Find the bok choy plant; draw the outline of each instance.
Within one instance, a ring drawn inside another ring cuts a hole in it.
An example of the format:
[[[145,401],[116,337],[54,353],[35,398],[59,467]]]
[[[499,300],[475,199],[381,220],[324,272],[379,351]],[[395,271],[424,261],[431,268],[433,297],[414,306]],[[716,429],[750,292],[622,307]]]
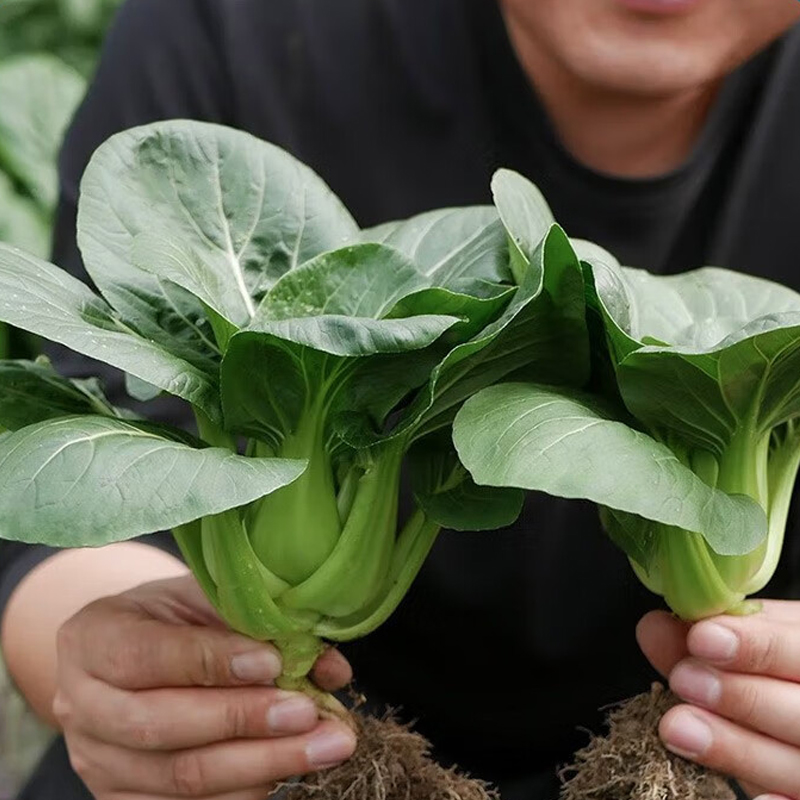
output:
[[[485,389],[467,402],[454,423],[454,441],[462,461],[478,484],[541,490],[561,497],[590,499],[601,505],[601,519],[609,535],[627,554],[639,578],[686,621],[722,613],[745,613],[754,607],[745,598],[765,587],[778,565],[800,455],[800,294],[774,283],[721,269],[705,268],[679,275],[659,276],[619,266],[610,255],[589,243],[574,243],[585,259],[591,330],[597,329],[597,363],[606,365],[606,396],[518,381]]]
[[[172,529],[187,562],[218,612],[239,632],[278,644],[285,662],[281,684],[314,693],[306,677],[325,639],[340,641],[364,635],[384,621],[404,596],[442,526],[464,530],[492,529],[513,523],[523,503],[521,490],[478,487],[458,462],[449,433],[461,403],[478,390],[506,377],[580,385],[587,378],[589,354],[581,264],[538,193],[528,194],[518,211],[534,221],[524,242],[507,238],[507,220],[491,207],[440,210],[363,232],[321,179],[287,153],[241,132],[203,123],[171,120],[115,135],[95,153],[82,182],[78,220],[78,244],[98,294],[52,265],[8,247],[0,247],[0,318],[125,371],[130,393],[143,400],[165,391],[188,401],[196,417],[198,437],[121,412],[103,398],[96,384],[63,380],[44,364],[9,362],[0,371],[0,424],[12,430],[0,442],[0,537],[63,546],[101,545],[158,529]],[[397,521],[403,464],[409,464],[416,508],[407,520]],[[513,195],[518,179],[502,172],[496,180]]]

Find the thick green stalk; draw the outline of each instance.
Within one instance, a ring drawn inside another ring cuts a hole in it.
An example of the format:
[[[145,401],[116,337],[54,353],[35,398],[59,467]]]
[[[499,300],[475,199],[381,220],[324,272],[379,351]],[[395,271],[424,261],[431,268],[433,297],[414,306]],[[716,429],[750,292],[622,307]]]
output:
[[[359,480],[355,498],[342,533],[333,551],[322,566],[307,580],[291,588],[280,598],[286,608],[311,609],[326,617],[346,617],[361,610],[372,602],[380,591],[389,569],[395,545],[400,475],[405,443],[401,440],[393,440],[379,450]]]
[[[719,460],[719,470],[716,487],[730,494],[740,494],[748,496],[760,503],[763,508],[767,507],[769,491],[767,473],[770,439],[770,433],[765,434],[757,430],[756,426],[746,425],[736,431]]]
[[[406,524],[397,541],[389,574],[377,599],[368,607],[350,617],[323,620],[314,629],[322,636],[337,641],[345,641],[362,637],[373,631],[387,620],[405,596],[427,557],[441,529],[439,525],[426,517],[421,510],[417,510]]]
[[[768,476],[770,434],[755,433],[752,427],[748,426],[737,431],[719,461],[719,471],[716,487],[729,494],[747,496],[758,502],[766,512],[769,507],[770,490]],[[711,553],[720,576],[733,591],[747,593],[745,588],[762,566],[767,550],[767,540],[750,553],[736,556],[727,556]]]
[[[304,612],[284,612],[273,599],[287,589],[287,585],[263,566],[252,549],[238,510],[233,510],[201,520],[202,532],[205,543],[215,559],[217,578],[215,605],[223,618],[234,629],[257,640],[273,642],[281,653],[283,670],[277,684],[287,688],[292,687],[309,693],[322,708],[328,708],[330,696],[318,690],[312,692],[306,678],[324,648],[322,640],[312,631],[318,619],[318,615]]]
[[[219,611],[219,605],[216,584],[209,570],[204,556],[202,538],[202,527],[201,520],[196,520],[190,523],[174,528],[172,532],[186,563],[213,606]]]
[[[714,555],[701,535],[665,525],[659,539],[660,588],[666,601],[672,610],[684,620],[693,621],[720,614],[735,611],[744,601],[745,593],[731,590],[717,568]]]
[[[771,579],[778,565],[782,551],[789,509],[800,464],[800,429],[791,429],[784,440],[775,446],[770,454],[767,472],[769,485],[768,532],[765,545],[761,548],[762,554],[760,566],[744,585],[743,589],[748,595],[761,591]]]
[[[273,599],[286,589],[287,584],[264,567],[254,552],[243,525],[239,510],[234,509],[201,519],[204,558],[208,551],[213,555],[218,610],[227,623],[237,631],[261,641],[287,639],[309,633],[318,619],[318,615],[302,611],[286,612]]]
[[[337,497],[337,507],[341,524],[345,525],[351,510],[357,494],[359,479],[363,475],[363,471],[357,465],[353,465],[347,471],[342,481]]]
[[[262,499],[250,521],[249,534],[255,551],[263,563],[274,573],[294,586],[310,577],[332,553],[342,531],[330,457],[325,448],[324,413],[320,407],[312,406],[302,414],[296,429],[284,439],[277,456],[284,458],[307,459],[308,467],[297,480]]]

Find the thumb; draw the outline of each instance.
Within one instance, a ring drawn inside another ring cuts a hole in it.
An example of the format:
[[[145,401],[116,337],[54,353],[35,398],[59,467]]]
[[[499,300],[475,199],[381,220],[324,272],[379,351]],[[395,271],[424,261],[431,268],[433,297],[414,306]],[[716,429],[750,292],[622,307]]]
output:
[[[659,610],[650,612],[641,619],[636,629],[636,635],[637,641],[643,653],[657,671],[666,678],[679,661],[687,657],[688,653],[686,640],[690,625],[678,619],[668,612]]]

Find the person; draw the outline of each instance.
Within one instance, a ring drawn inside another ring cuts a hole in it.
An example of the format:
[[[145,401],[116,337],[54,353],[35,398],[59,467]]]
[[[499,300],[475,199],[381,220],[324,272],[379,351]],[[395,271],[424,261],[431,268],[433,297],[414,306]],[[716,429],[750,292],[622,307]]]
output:
[[[94,148],[118,130],[163,118],[188,117],[236,126],[288,149],[322,175],[364,226],[442,206],[489,203],[489,177],[499,165],[516,169],[538,183],[568,234],[598,242],[630,264],[664,274],[712,262],[800,287],[795,258],[800,187],[800,8],[796,0],[273,0],[133,0],[124,5],[109,36],[94,83],[69,132],[61,159],[62,194],[54,248],[57,263],[83,275],[74,235],[79,178]],[[603,536],[591,505],[531,495],[519,523],[496,534],[443,533],[410,595],[384,629],[343,649],[362,688],[375,703],[399,705],[436,744],[436,755],[498,785],[505,799],[548,800],[557,796],[556,770],[586,738],[579,728],[599,729],[602,706],[646,689],[658,670],[685,701],[662,720],[661,735],[669,748],[736,778],[751,796],[800,799],[800,529],[794,504],[782,563],[762,613],[748,618],[720,617],[688,629],[663,611],[633,576],[623,555]],[[61,552],[4,544],[0,552],[3,649],[13,676],[35,709],[63,731],[21,799],[151,800],[181,796],[257,800],[279,779],[342,761],[353,751],[353,738],[295,696],[280,695],[269,685],[279,668],[274,651],[224,630],[162,536],[92,551]],[[351,676],[347,662],[331,650],[317,666],[317,681],[339,687]],[[58,352],[58,366],[88,375],[97,368]],[[162,401],[158,413],[175,420],[176,407]]]

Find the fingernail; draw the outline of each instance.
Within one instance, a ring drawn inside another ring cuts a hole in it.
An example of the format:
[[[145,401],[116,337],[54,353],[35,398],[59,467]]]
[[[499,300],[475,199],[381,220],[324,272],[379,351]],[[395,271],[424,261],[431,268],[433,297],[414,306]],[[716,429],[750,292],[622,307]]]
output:
[[[265,648],[239,654],[233,657],[231,661],[231,671],[236,678],[242,681],[253,683],[271,683],[281,674],[282,666],[279,656],[272,650]]]
[[[298,695],[290,695],[270,707],[267,712],[267,723],[270,730],[277,733],[299,733],[312,729],[318,718],[317,709],[313,701],[308,698]]]
[[[690,632],[688,643],[690,652],[696,657],[722,663],[731,661],[737,654],[739,647],[739,637],[735,632],[724,626],[713,622],[698,623]]]
[[[688,701],[711,707],[718,703],[722,692],[721,681],[715,672],[697,663],[684,661],[679,664],[670,675],[670,687],[675,694]]]
[[[703,755],[711,746],[713,740],[712,731],[706,722],[690,711],[684,710],[673,715],[662,727],[662,734],[665,746],[670,750],[678,755],[692,759]]]
[[[353,736],[343,731],[327,731],[311,739],[306,747],[306,754],[310,765],[317,769],[335,765],[340,763],[351,756],[355,748],[355,741]]]

